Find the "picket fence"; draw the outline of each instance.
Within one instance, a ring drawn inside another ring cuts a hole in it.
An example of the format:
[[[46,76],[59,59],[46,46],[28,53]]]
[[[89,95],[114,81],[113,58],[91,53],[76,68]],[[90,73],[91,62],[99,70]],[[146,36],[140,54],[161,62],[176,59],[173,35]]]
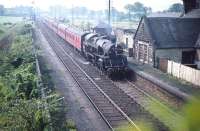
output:
[[[197,70],[193,68],[183,65],[179,63],[178,63],[168,60],[167,72],[173,76],[177,77],[178,78],[189,82],[195,85],[200,86],[200,70]]]

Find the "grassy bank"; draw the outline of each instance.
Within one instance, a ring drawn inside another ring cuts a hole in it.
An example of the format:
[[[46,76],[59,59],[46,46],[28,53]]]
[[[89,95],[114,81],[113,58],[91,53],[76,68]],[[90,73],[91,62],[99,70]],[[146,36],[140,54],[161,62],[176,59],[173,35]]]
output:
[[[22,21],[24,19],[22,17],[18,17],[6,16],[0,16],[0,24],[1,24],[9,22],[14,23],[18,23]]]
[[[23,21],[22,17],[12,17],[4,16],[0,16],[0,40],[2,36],[14,26],[17,24],[21,23]]]
[[[59,130],[66,130],[64,122],[58,125],[59,118],[58,115],[63,110],[62,105],[62,101],[58,101],[61,97],[52,90],[46,93],[45,97],[42,97],[42,87],[38,85],[38,78],[36,70],[35,55],[33,51],[32,30],[32,25],[30,24],[20,23],[16,28],[13,33],[13,37],[8,50],[1,49],[0,52],[0,130],[8,131],[12,130],[21,131],[41,131],[53,129],[57,128]]]

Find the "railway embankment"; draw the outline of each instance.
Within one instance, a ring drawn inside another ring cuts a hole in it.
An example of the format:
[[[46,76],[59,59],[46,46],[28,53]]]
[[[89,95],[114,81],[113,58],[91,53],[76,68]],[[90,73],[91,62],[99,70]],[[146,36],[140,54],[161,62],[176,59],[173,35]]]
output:
[[[66,117],[67,121],[67,127],[71,129],[75,127],[77,130],[81,130],[94,131],[92,130],[100,131],[104,130],[105,131],[109,130],[108,126],[105,124],[101,117],[87,98],[78,86],[77,84],[71,75],[66,69],[50,46],[47,40],[43,35],[43,31],[38,28],[36,28],[36,38],[38,38],[37,47],[38,49],[39,47],[39,57],[38,55],[40,65],[42,65],[41,68],[42,72],[50,74],[43,79],[51,79],[52,81],[48,84],[51,88],[53,83],[56,92],[60,94],[63,98],[65,106],[66,104],[67,109],[62,115]]]
[[[130,115],[136,119],[136,117],[144,117],[143,115],[145,114],[145,118],[157,125],[156,127],[160,127],[161,128],[163,127],[162,124],[155,120],[157,119],[154,118],[150,116],[152,115],[148,115],[148,113],[143,113],[146,112],[142,109],[139,109],[140,106],[136,106],[139,104],[133,102],[135,101],[131,99],[129,99],[129,97],[114,85],[113,86],[112,81],[102,76],[99,76],[99,72],[95,67],[91,65],[85,66],[86,63],[89,63],[87,62],[83,62],[86,60],[83,60],[76,52],[72,53],[74,49],[70,49],[73,47],[71,47],[65,42],[61,39],[54,33],[53,33],[49,33],[53,31],[49,31],[48,29],[43,28],[44,31],[47,30],[46,32],[50,32],[48,33],[46,33],[46,37],[50,39],[49,41],[53,47],[53,49],[60,48],[58,49],[57,49],[57,53],[60,59],[60,56],[62,61],[65,65],[67,62],[67,66],[69,64],[67,60],[70,60],[70,58],[65,58],[66,56],[66,54],[68,54],[73,57],[74,61],[76,61],[78,64],[88,75],[98,86],[104,92],[111,98],[114,103],[116,102],[117,104],[125,113]],[[93,95],[89,97],[92,98],[95,102],[99,97],[99,96],[96,98],[97,95]],[[105,108],[103,111],[103,114],[109,115],[109,113],[111,113],[110,115],[112,116],[115,115],[110,112],[110,111],[106,113],[105,111],[104,113]],[[91,82],[83,82],[86,84],[80,84],[82,88],[90,83]],[[86,79],[79,75],[77,76],[80,78],[82,78],[82,80],[86,80]],[[72,68],[76,65],[71,65],[68,67]],[[110,120],[111,117],[104,117]],[[118,116],[115,121],[119,120],[117,118],[122,118]],[[94,86],[87,86],[92,88]],[[97,102],[97,106],[99,103],[100,102]],[[62,47],[58,47],[61,46],[62,44]],[[108,111],[108,110],[109,109],[105,110]],[[95,93],[90,93],[93,94]],[[102,101],[101,104],[103,103]],[[106,106],[101,106],[104,107]]]
[[[58,115],[61,111],[60,107],[62,103],[58,101],[61,97],[52,91],[47,93],[45,90],[46,95],[44,97],[41,86],[42,81],[39,79],[44,75],[41,75],[39,67],[37,63],[37,58],[35,54],[33,43],[33,25],[29,22],[23,22],[15,26],[12,32],[12,39],[7,39],[11,37],[5,37],[5,41],[3,38],[2,47],[4,47],[0,49],[0,130],[30,130],[28,131],[55,129],[56,126],[60,128],[65,126],[65,124],[62,126],[58,126],[60,118]]]
[[[117,103],[118,106],[119,104],[122,111],[125,111],[130,117],[130,113],[129,111],[133,111],[135,110],[131,107],[131,110],[128,109],[130,109],[127,105],[126,102],[130,103],[127,98],[132,97],[132,102],[138,100],[139,102],[137,103],[144,103],[140,105],[144,105],[148,106],[149,104],[151,105],[151,102],[147,99],[151,98],[151,100],[157,103],[155,106],[153,102],[154,107],[153,108],[160,112],[163,116],[167,115],[168,117],[167,113],[162,112],[163,110],[157,106],[158,104],[161,105],[155,98],[149,97],[149,92],[145,93],[139,89],[143,86],[137,86],[137,94],[135,90],[133,92],[135,94],[131,94],[129,92],[133,90],[132,84],[132,83],[127,87],[131,87],[130,90],[126,88],[125,91],[126,93],[126,90],[128,95],[129,93],[131,97],[128,97],[124,92],[123,95],[120,95],[120,92],[118,88],[111,84],[112,83],[110,80],[106,79],[106,81],[104,81],[104,77],[100,76],[99,75],[99,71],[95,72],[97,70],[94,67],[89,65],[89,62],[84,62],[79,54],[74,52],[74,48],[70,46],[70,48],[68,43],[62,39],[59,38],[56,33],[43,27],[43,31],[47,33],[44,33],[49,43],[58,56],[69,72],[73,72],[75,73],[71,73],[74,78],[75,76],[75,78],[80,87],[85,88],[87,89],[85,90],[90,90],[90,87],[92,88],[94,86],[88,86],[91,82],[86,82],[88,77],[98,85],[97,87],[100,87],[102,91],[108,95],[112,100],[113,101]],[[173,128],[171,129],[185,128],[181,126],[185,125],[183,124],[174,122],[177,120],[181,122],[182,118],[181,116],[179,120],[179,118],[172,114],[174,119],[168,119],[166,123],[170,122],[171,124],[169,125],[170,129]],[[91,94],[90,99],[94,100],[93,103],[96,99],[97,100],[97,102],[100,97],[94,93],[89,93]],[[81,75],[81,71],[80,71],[78,71],[79,67],[83,70],[82,72],[86,73],[87,78],[86,77]],[[107,111],[111,110],[108,108],[106,112],[103,110],[103,114],[106,113],[107,116],[110,112],[108,113]],[[143,84],[150,84],[145,81],[139,81]],[[146,100],[142,98],[145,96],[147,98]],[[92,92],[96,89],[91,89]],[[105,117],[106,118],[108,119],[112,117]],[[139,96],[141,96],[141,99],[139,99]],[[134,103],[132,104],[136,105],[138,104]],[[77,63],[75,64],[73,66],[73,63]],[[83,83],[81,85],[79,82]],[[104,102],[100,102],[101,105],[101,103],[105,103]],[[136,114],[141,114],[137,112]],[[164,105],[161,107],[165,107]],[[99,104],[99,103],[98,101],[97,104]],[[158,121],[155,122],[158,123]],[[73,67],[76,66],[78,67]],[[107,84],[108,81],[108,86]],[[122,87],[124,86],[119,86]],[[176,99],[177,95],[175,98]],[[105,107],[104,105],[103,108]],[[125,108],[123,107],[126,106]],[[143,114],[145,113],[140,113]],[[119,116],[117,119],[118,120]]]

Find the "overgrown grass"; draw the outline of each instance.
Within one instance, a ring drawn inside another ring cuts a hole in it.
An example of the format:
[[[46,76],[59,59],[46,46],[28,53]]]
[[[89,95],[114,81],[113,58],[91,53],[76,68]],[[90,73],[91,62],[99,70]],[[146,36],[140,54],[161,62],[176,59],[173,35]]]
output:
[[[9,23],[7,22],[12,23],[17,23],[22,22],[23,18],[22,17],[18,17],[6,16],[0,16],[0,24]]]
[[[200,107],[200,101],[198,100],[193,100],[186,104],[183,109],[179,109],[182,111],[183,117],[177,117],[173,122],[174,126],[169,128],[169,131],[200,131],[200,125],[199,127],[200,121],[200,111],[199,113]],[[155,127],[151,126],[153,125],[148,125],[149,122],[145,120],[138,122],[136,119],[136,124],[138,125],[141,130],[142,131],[155,131]],[[124,124],[125,125],[121,124],[123,125],[116,130],[119,131],[124,131],[125,127],[127,131],[132,128],[130,128]],[[169,115],[164,113],[166,112],[162,112],[162,109],[155,107],[153,107],[157,110],[160,110],[160,113],[163,113],[163,116],[166,116]]]
[[[4,33],[4,32],[3,28],[2,30],[0,26],[0,39]]]
[[[0,16],[0,40],[6,32],[10,29],[17,24],[21,23],[23,21],[22,17],[18,17],[4,16]]]
[[[20,90],[18,90],[22,85],[23,89],[26,84],[26,88],[31,88],[28,90],[32,91],[33,88],[36,88],[36,81],[37,79],[35,69],[35,58],[32,51],[33,49],[32,45],[31,47],[32,39],[30,33],[30,31],[31,30],[24,27],[20,30],[22,31],[25,30],[29,30],[29,33],[23,34],[21,33],[23,32],[17,32],[15,37],[9,50],[7,51],[0,51],[1,55],[0,59],[2,62],[0,65],[0,78],[4,87],[8,88],[18,88],[16,89],[15,90],[15,94],[19,94],[16,92]],[[26,99],[29,99],[30,96],[27,96]],[[25,95],[29,95],[31,94],[27,94]],[[16,97],[16,95],[12,97]]]
[[[66,119],[66,116],[65,115],[67,111],[66,105],[65,104],[63,98],[60,97],[60,94],[59,96],[57,92],[55,97],[54,95],[54,97],[58,100],[60,101],[56,104],[59,106],[59,110],[57,111],[50,111],[51,117],[55,118],[53,119],[53,123],[52,125],[54,130],[60,130],[66,128],[68,128],[65,123]],[[49,93],[49,95],[53,93],[51,92],[56,92],[55,90],[55,86],[53,81],[51,75],[50,76],[51,71],[49,67],[44,61],[45,61],[44,58],[39,55],[38,60],[39,58],[39,65],[41,65],[40,67],[42,75],[43,86],[45,87],[45,91],[47,92],[47,96]]]
[[[50,129],[52,126],[56,126],[60,117],[58,114],[64,110],[61,108],[63,104],[62,98],[60,101],[60,96],[53,91],[48,92],[45,97],[42,97],[41,86],[38,86],[37,81],[38,83],[37,71],[36,73],[35,55],[33,50],[32,31],[32,25],[28,24],[21,23],[15,30],[14,34],[15,34],[11,45],[9,49],[5,51],[0,49],[0,130],[11,130],[34,131],[42,131]],[[61,123],[60,125],[56,127],[57,130],[66,129],[64,124]]]
[[[66,121],[66,126],[69,130],[70,131],[77,131],[75,123],[73,120],[70,119]]]

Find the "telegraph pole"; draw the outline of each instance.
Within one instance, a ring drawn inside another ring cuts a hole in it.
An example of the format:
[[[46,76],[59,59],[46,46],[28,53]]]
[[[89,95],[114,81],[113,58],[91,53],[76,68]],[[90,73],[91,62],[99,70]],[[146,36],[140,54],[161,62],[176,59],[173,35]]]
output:
[[[108,18],[108,22],[110,26],[111,23],[111,0],[109,0],[109,7]]]
[[[71,15],[72,19],[72,26],[74,23],[74,5],[72,3],[72,13],[71,11],[72,15],[71,13],[72,17]]]
[[[32,4],[31,14],[31,18],[34,22],[36,19],[36,11],[35,0],[34,0],[30,3]]]

